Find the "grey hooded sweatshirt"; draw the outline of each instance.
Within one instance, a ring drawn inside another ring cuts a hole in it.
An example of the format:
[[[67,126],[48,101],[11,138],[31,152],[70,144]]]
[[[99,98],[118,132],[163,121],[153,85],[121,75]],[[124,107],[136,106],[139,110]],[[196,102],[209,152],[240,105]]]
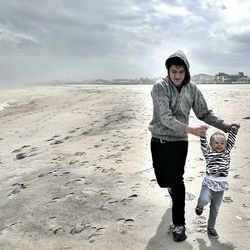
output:
[[[186,73],[189,77],[187,82],[185,82],[180,91],[180,93],[168,77],[158,80],[154,85],[151,94],[153,101],[153,116],[151,121],[149,124],[149,129],[153,137],[164,140],[171,141],[188,141],[188,136],[185,130],[189,123],[190,110],[192,109],[197,118],[206,123],[224,131],[225,132],[228,125],[225,122],[214,115],[212,110],[208,109],[206,102],[201,92],[194,83],[190,81],[189,63],[185,55],[182,51],[177,51],[166,60],[166,67],[169,58],[178,57],[182,59],[186,65]]]

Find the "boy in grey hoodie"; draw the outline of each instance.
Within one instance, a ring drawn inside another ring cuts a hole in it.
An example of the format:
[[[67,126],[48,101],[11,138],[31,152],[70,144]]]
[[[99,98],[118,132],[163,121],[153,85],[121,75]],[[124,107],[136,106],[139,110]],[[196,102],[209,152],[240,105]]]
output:
[[[165,63],[168,72],[168,76],[155,83],[151,92],[153,103],[153,116],[149,125],[149,129],[152,135],[151,142],[151,149],[153,165],[158,185],[163,188],[167,188],[172,199],[172,220],[173,224],[171,228],[174,240],[178,242],[186,239],[185,226],[185,187],[183,178],[186,159],[188,148],[188,133],[198,136],[205,136],[208,126],[204,125],[193,127],[189,126],[189,116],[191,108],[198,119],[225,132],[229,132],[231,127],[235,124],[228,125],[221,119],[214,115],[212,111],[208,109],[206,102],[201,92],[194,83],[190,81],[189,63],[184,53],[179,50],[168,57]]]

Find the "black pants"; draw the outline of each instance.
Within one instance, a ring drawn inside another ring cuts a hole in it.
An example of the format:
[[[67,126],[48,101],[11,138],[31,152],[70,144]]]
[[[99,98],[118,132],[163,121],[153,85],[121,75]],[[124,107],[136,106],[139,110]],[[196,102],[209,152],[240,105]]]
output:
[[[170,195],[172,199],[172,218],[174,225],[179,226],[185,225],[185,187],[183,177],[184,173],[184,169],[188,148],[188,141],[179,141],[171,142],[165,141],[161,142],[159,139],[151,138],[151,149],[153,165],[157,182],[160,187],[164,188],[168,188]]]

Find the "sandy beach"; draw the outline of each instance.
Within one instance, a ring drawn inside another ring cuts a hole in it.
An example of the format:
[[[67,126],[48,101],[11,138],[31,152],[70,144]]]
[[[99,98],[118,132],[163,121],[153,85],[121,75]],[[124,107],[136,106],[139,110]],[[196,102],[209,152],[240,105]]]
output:
[[[209,239],[206,232],[206,220],[210,209],[206,208],[202,216],[196,216],[194,211],[199,193],[205,169],[205,164],[200,148],[199,138],[189,135],[189,151],[185,171],[187,240],[178,244],[173,241],[168,228],[171,221],[171,201],[167,191],[157,186],[152,166],[150,151],[150,134],[147,127],[152,115],[151,86],[132,85],[80,86],[40,86],[1,90],[0,103],[8,104],[0,111],[0,226],[0,250],[33,250],[94,249],[117,250],[216,249],[250,249],[248,242],[250,235],[250,105],[249,101],[250,85],[199,85],[210,108],[227,122],[239,122],[241,126],[236,143],[231,155],[231,168],[229,178],[230,190],[226,191],[217,221],[216,229],[221,236],[218,240]],[[190,124],[202,124],[191,113]],[[208,136],[216,129],[210,128]]]

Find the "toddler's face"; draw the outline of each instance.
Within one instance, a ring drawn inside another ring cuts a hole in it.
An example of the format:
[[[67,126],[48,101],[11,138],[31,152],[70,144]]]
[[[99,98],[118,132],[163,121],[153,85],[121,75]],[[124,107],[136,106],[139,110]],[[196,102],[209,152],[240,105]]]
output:
[[[225,150],[227,143],[226,138],[222,135],[214,135],[212,139],[210,144],[213,149],[217,152],[221,152]]]

